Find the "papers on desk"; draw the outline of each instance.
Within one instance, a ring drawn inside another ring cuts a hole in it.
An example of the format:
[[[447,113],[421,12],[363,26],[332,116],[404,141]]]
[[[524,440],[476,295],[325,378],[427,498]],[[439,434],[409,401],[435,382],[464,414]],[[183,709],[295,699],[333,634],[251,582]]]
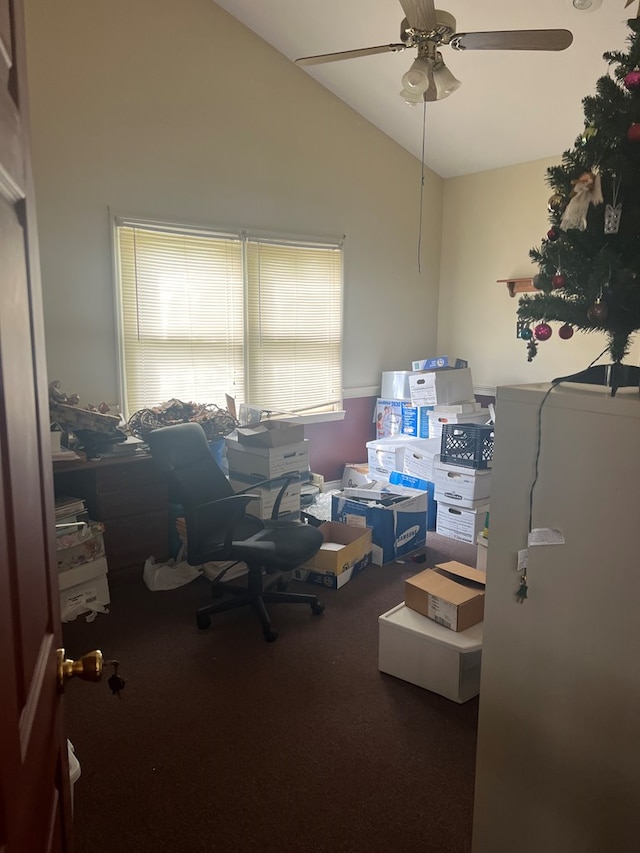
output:
[[[65,448],[61,448],[56,450],[52,450],[51,457],[53,461],[82,461],[82,457],[73,451]]]

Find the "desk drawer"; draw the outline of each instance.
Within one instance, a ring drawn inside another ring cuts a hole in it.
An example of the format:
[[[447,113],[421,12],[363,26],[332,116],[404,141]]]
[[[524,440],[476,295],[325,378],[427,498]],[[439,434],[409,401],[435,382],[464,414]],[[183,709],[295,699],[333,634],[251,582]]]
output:
[[[103,493],[98,493],[96,497],[96,506],[97,518],[106,522],[107,520],[137,513],[146,513],[161,510],[167,506],[167,490],[164,484],[153,484],[140,486],[137,484],[125,489]]]
[[[108,565],[110,570],[133,566],[143,566],[148,557],[153,556],[158,562],[168,559],[168,536],[169,528],[168,509],[164,510],[135,516],[115,518],[105,522],[104,538]]]

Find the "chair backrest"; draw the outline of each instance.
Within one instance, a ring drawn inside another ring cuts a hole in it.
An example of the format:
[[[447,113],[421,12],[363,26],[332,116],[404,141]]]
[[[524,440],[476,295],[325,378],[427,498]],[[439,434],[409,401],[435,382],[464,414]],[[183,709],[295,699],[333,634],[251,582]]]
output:
[[[151,432],[147,439],[154,461],[159,469],[166,476],[169,487],[169,498],[172,503],[181,504],[185,509],[232,495],[233,489],[222,471],[217,464],[211,451],[203,429],[198,423],[186,423],[160,428]]]

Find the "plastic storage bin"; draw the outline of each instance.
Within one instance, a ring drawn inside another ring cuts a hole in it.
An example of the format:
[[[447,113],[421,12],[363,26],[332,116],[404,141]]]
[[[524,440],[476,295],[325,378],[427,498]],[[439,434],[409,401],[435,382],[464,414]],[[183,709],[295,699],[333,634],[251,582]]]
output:
[[[444,424],[441,439],[441,445],[440,462],[478,469],[483,469],[491,467],[494,447],[494,427],[490,425],[482,425],[470,423],[463,423],[459,424]]]

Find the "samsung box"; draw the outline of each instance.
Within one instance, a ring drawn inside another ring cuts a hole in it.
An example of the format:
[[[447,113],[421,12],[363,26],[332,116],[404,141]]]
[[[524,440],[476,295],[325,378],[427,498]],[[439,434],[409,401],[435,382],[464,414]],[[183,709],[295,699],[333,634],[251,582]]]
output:
[[[395,471],[390,473],[389,482],[389,487],[400,486],[406,488],[421,490],[427,492],[427,530],[435,530],[437,514],[437,504],[435,498],[435,486],[433,482]]]
[[[347,498],[342,493],[332,495],[332,520],[353,526],[370,527],[372,535],[372,562],[380,566],[424,545],[426,540],[428,496],[426,492],[406,489],[403,494],[393,495],[380,501],[369,501],[365,499]]]
[[[471,372],[470,368],[450,369],[446,368],[438,370],[413,372],[409,378],[412,406],[431,406],[454,403],[471,400],[474,398]]]
[[[304,425],[296,424],[281,420],[267,420],[253,427],[240,427],[236,430],[238,443],[254,447],[277,447],[294,444],[304,440]]]
[[[78,565],[60,572],[58,576],[59,585],[61,618],[63,622],[71,621],[83,613],[103,610],[110,602],[110,597],[107,576],[107,561],[103,556],[95,560]]]
[[[436,522],[436,532],[440,535],[460,541],[472,544],[476,542],[477,535],[484,527],[486,513],[489,509],[489,503],[480,502],[479,506],[471,508],[453,505],[439,501]]]
[[[323,533],[324,542],[319,551],[308,561],[294,571],[293,577],[302,581],[321,584],[326,587],[338,589],[371,563],[372,551],[372,542],[371,529],[351,526],[333,521],[323,523],[318,529]]]
[[[455,561],[451,561],[423,571],[416,575],[405,580],[405,605],[452,631],[459,632],[483,621],[486,573]]]
[[[239,479],[270,479],[293,473],[309,472],[308,450],[308,440],[286,445],[274,447],[260,447],[242,444],[238,441],[226,439],[226,447],[229,470],[231,477],[235,473],[240,475]]]
[[[464,703],[479,694],[480,681],[483,629],[482,622],[462,632],[455,633],[403,604],[399,604],[378,618],[379,633],[378,666],[380,671],[438,694],[457,703]]]

